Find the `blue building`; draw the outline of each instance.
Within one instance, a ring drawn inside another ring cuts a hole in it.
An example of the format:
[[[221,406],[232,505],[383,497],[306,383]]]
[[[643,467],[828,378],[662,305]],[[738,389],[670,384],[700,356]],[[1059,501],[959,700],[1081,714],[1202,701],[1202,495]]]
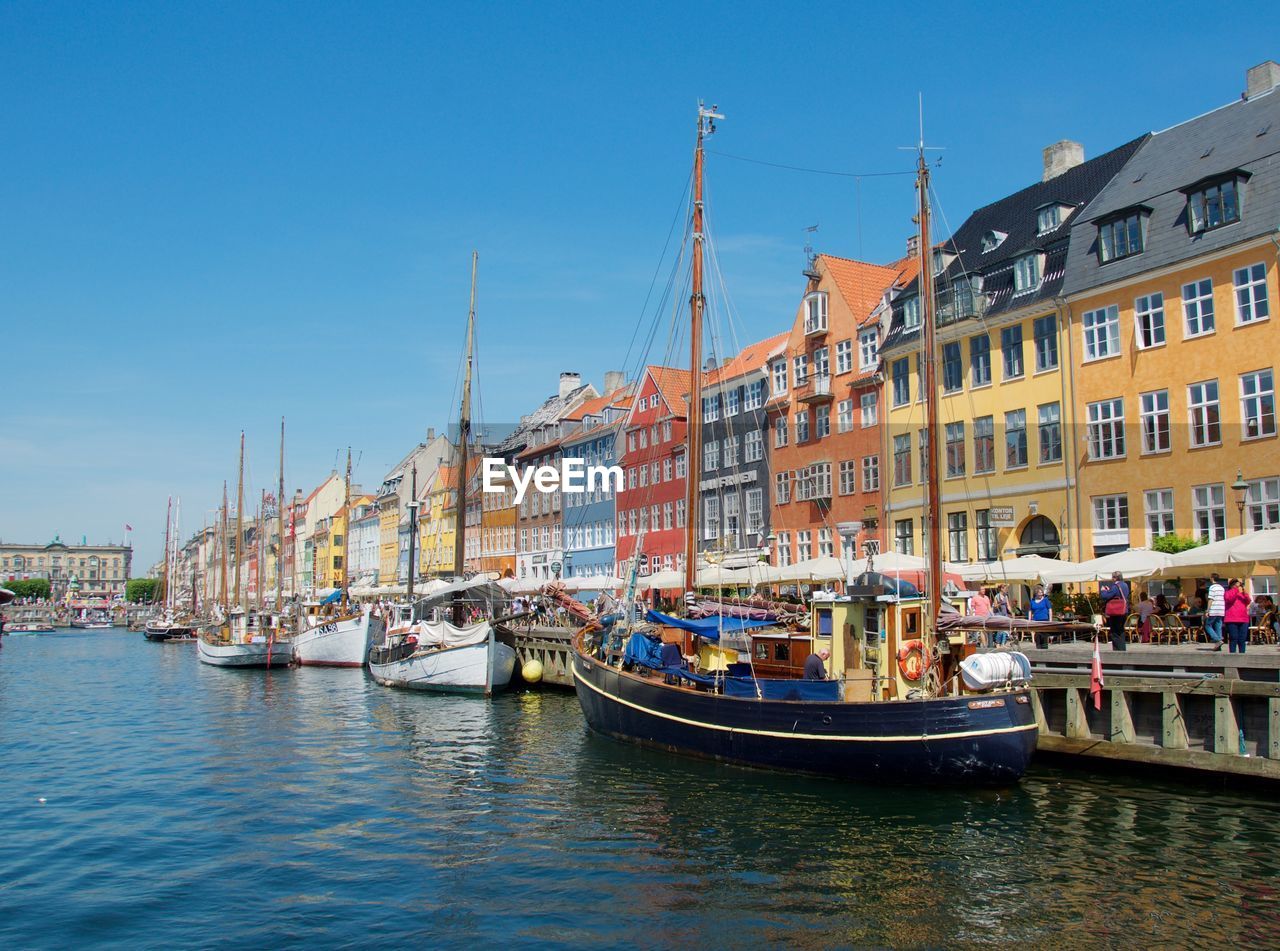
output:
[[[608,577],[614,574],[615,548],[615,495],[612,484],[588,492],[564,494],[564,578]],[[616,466],[618,457],[615,442],[631,403],[631,387],[623,385],[601,397],[589,400],[576,409],[572,415],[581,417],[581,427],[562,441],[561,447],[564,458],[582,458],[587,466]],[[584,587],[581,592],[590,595],[591,589]]]

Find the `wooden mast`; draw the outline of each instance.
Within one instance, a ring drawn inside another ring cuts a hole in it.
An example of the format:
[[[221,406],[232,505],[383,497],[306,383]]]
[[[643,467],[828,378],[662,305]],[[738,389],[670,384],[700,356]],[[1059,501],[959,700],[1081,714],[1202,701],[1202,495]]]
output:
[[[277,527],[278,539],[276,553],[276,609],[278,615],[283,613],[283,570],[284,562],[283,558],[285,541],[283,500],[284,494],[284,449],[285,421],[282,416],[279,461],[279,473],[277,503]]]
[[[459,461],[456,486],[454,572],[456,579],[461,579],[464,573],[466,488],[470,425],[470,405],[473,361],[476,279],[478,252],[473,250],[464,380],[461,403],[459,433]],[[462,626],[464,619],[464,605],[460,592],[455,592],[453,599],[453,625]]]
[[[164,557],[161,580],[161,587],[163,598],[163,604],[166,610],[169,610],[170,566],[171,553],[170,548],[170,535],[173,498],[169,495],[167,503]]]
[[[219,547],[220,567],[220,602],[224,611],[229,608],[228,591],[227,539],[228,527],[228,489],[225,479],[222,504],[220,516],[220,543]]]
[[[409,512],[408,565],[407,584],[407,599],[412,603],[416,570],[415,560],[417,525],[417,514],[418,502],[416,496],[416,478],[417,474],[415,461],[412,466],[411,483],[411,497],[408,504]]]
[[[343,542],[342,591],[342,604],[343,612],[346,613],[349,602],[349,539],[351,520],[351,494],[352,460],[350,447],[348,447],[345,484]]]
[[[244,474],[244,434],[242,430],[240,442],[237,511],[235,533],[234,596],[236,605],[243,610],[245,606],[242,601],[244,594],[241,584],[241,572],[243,537],[243,516],[244,494],[243,478]]]
[[[932,632],[935,628],[941,605],[942,563],[940,521],[939,441],[937,437],[938,421],[936,363],[935,355],[936,343],[934,281],[930,235],[929,170],[925,160],[922,140],[918,155],[917,181],[920,267],[919,280],[923,342],[923,390],[926,408],[925,455],[927,493],[924,520],[925,539],[928,550],[928,574],[926,578],[928,613],[923,629]]]
[[[261,491],[260,504],[256,526],[256,541],[255,552],[257,567],[255,608],[258,612],[262,611],[264,603],[264,590],[266,551],[266,537],[264,532],[266,507],[266,492],[264,488]]]
[[[687,466],[684,587],[686,591],[695,591],[697,566],[697,537],[699,486],[702,468],[701,446],[702,442],[702,323],[705,300],[703,292],[704,214],[703,200],[704,138],[715,131],[714,120],[722,117],[699,103],[694,168],[692,279],[690,345],[691,394],[687,412],[686,462]]]

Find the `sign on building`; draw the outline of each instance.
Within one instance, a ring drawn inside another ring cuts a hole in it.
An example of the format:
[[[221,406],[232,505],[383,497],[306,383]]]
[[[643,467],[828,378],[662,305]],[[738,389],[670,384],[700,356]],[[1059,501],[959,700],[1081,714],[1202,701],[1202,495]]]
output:
[[[1014,511],[1014,506],[992,506],[990,509],[990,525],[997,527],[1013,527],[1016,523]]]

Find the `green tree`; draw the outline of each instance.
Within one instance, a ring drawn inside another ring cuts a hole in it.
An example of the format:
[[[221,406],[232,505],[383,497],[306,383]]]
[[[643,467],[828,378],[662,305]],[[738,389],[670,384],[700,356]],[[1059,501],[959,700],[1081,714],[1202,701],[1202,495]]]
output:
[[[132,603],[148,603],[152,601],[159,586],[159,579],[151,578],[136,578],[128,581],[126,587],[126,600]]]
[[[29,598],[46,599],[50,597],[51,590],[49,580],[42,578],[8,581],[0,582],[0,587],[4,587],[13,592],[18,598]]]
[[[1157,537],[1153,541],[1151,547],[1154,551],[1170,554],[1174,554],[1201,546],[1205,540],[1190,535],[1186,536],[1171,533]]]

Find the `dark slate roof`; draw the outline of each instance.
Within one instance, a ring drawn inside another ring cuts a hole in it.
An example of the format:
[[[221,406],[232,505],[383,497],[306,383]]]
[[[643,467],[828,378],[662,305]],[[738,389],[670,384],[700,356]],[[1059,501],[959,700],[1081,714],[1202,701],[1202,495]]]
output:
[[[1064,292],[1071,294],[1209,253],[1273,231],[1280,222],[1280,91],[1275,90],[1246,100],[1240,100],[1150,136],[1121,174],[1096,197],[1074,225]],[[1202,180],[1239,169],[1252,173],[1242,191],[1242,221],[1191,237],[1186,226],[1186,195],[1181,190]],[[1096,220],[1138,204],[1150,207],[1143,252],[1102,265],[1098,264]]]
[[[939,296],[945,296],[953,285],[969,277],[980,276],[987,301],[987,317],[1057,296],[1061,292],[1068,242],[1082,209],[1099,194],[1132,157],[1148,136],[1143,136],[1064,172],[1046,182],[1039,182],[973,212],[949,240],[937,246],[957,256],[934,282]],[[1013,297],[1013,270],[1015,259],[1034,251],[1045,251],[1042,282],[1038,290]],[[892,323],[882,351],[918,338],[918,331],[903,332],[902,311],[906,301],[918,295],[918,281],[913,281],[895,301]],[[1039,208],[1055,203],[1074,207],[1056,230],[1043,235],[1037,234]],[[983,254],[982,237],[992,231],[1008,235],[997,247]]]

